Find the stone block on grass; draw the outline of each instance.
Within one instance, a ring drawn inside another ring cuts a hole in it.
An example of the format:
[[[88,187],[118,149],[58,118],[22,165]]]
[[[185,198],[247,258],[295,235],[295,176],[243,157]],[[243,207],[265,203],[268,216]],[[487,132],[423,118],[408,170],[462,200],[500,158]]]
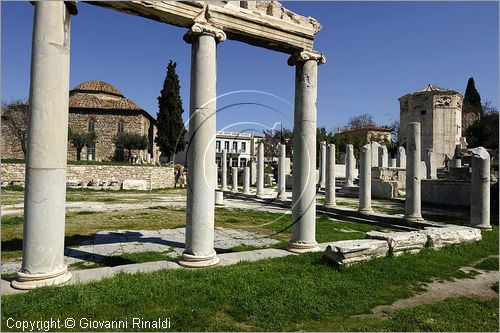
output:
[[[376,258],[388,256],[389,246],[386,240],[366,239],[361,239],[359,240],[350,240],[333,242],[332,244],[327,246],[325,253],[326,258],[338,265],[343,266],[351,265],[351,264]]]
[[[396,256],[403,254],[404,252],[417,253],[423,248],[424,248],[427,242],[427,235],[424,233],[419,231],[403,232],[387,232],[371,231],[367,233],[367,238],[372,239],[384,240],[388,242],[390,253]]]
[[[133,180],[127,179],[129,180],[124,180],[122,184],[122,189],[127,190],[127,189],[140,190],[148,190],[148,182],[145,180]]]
[[[457,244],[478,241],[482,239],[481,231],[476,228],[467,227],[463,226],[449,226],[444,228],[436,227],[427,227],[422,231],[428,236],[428,241],[430,246],[436,248],[440,248],[444,246]]]

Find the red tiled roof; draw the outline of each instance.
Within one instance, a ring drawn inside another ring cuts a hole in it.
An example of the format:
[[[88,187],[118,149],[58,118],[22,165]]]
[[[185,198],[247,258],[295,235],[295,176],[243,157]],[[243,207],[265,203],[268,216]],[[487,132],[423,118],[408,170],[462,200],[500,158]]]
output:
[[[143,110],[139,106],[132,101],[124,97],[120,91],[109,83],[102,81],[95,80],[84,82],[78,85],[72,90],[70,91],[69,102],[69,107],[78,108],[106,109],[129,110]]]

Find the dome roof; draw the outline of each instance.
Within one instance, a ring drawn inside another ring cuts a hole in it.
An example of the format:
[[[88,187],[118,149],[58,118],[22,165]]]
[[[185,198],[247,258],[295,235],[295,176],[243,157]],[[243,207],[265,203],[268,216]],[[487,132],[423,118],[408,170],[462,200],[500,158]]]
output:
[[[110,84],[106,82],[98,80],[89,80],[91,81],[86,81],[76,86],[72,91],[72,92],[76,92],[76,91],[80,92],[101,93],[106,93],[119,96],[124,97],[122,93],[116,88]]]
[[[107,82],[96,80],[92,80],[90,81],[86,81],[78,85],[72,90],[70,91],[69,102],[69,107],[78,108],[106,109],[125,110],[142,110],[136,103],[124,97],[124,95],[116,88]]]

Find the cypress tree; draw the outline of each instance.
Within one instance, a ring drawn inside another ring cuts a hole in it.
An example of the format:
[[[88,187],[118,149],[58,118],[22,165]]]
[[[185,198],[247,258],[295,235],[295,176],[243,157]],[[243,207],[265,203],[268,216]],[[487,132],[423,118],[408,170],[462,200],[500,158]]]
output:
[[[463,107],[469,112],[477,113],[482,114],[481,98],[480,95],[476,89],[474,80],[471,76],[468,81],[463,101]]]
[[[161,151],[163,156],[170,156],[184,149],[185,144],[184,137],[186,131],[184,127],[182,116],[183,111],[182,100],[180,94],[180,86],[179,79],[176,73],[176,63],[171,60],[167,67],[167,72],[162,89],[158,98],[158,102],[159,110],[157,114],[158,130],[155,142]]]

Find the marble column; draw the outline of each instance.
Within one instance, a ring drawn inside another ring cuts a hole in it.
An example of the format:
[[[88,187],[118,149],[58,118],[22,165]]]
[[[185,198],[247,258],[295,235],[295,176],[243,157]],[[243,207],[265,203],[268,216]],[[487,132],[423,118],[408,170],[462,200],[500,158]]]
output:
[[[188,174],[186,217],[186,245],[178,264],[189,267],[201,267],[214,265],[218,263],[219,259],[214,249],[214,188],[215,180],[211,178],[216,176],[215,167],[216,108],[216,54],[217,42],[225,40],[225,34],[220,30],[208,25],[195,23],[183,38],[192,45],[190,97],[189,138],[187,152]]]
[[[225,149],[222,151],[221,168],[221,189],[222,191],[226,191],[228,190],[227,185],[227,152]]]
[[[472,156],[471,196],[471,212],[470,225],[477,228],[486,229],[491,229],[490,220],[490,154],[482,147],[478,147],[471,150]]]
[[[427,179],[437,179],[437,169],[435,155],[432,149],[426,149],[427,157],[426,163],[427,169],[426,167],[427,175]]]
[[[244,169],[243,178],[244,176],[243,183],[243,193],[246,194],[250,194],[250,167],[246,166]]]
[[[396,168],[397,166],[397,159],[395,158],[391,158],[390,161],[390,168]]]
[[[335,173],[336,169],[335,152],[335,144],[328,144],[327,149],[326,164],[326,168],[325,201],[324,205],[327,207],[336,207],[335,184],[335,180],[336,176]]]
[[[319,187],[324,189],[325,188],[326,174],[326,168],[327,160],[326,162],[327,146],[326,141],[322,141],[320,144],[320,158],[319,183]]]
[[[372,160],[371,162],[372,154],[371,149],[373,149],[371,145],[367,144],[362,147],[360,151],[359,176],[359,204],[358,211],[364,214],[368,214],[372,212],[371,203],[371,172]]]
[[[356,165],[354,154],[354,148],[352,144],[347,144],[346,147],[346,156],[345,173],[346,187],[350,187],[354,186],[354,181],[355,163]]]
[[[70,42],[70,13],[64,2],[35,2],[31,61],[30,106],[28,127],[25,186],[22,266],[11,286],[17,289],[30,289],[42,286],[62,284],[70,279],[71,275],[67,270],[64,257],[65,225],[67,145]]]
[[[379,148],[379,153],[378,151],[379,159],[378,166],[382,168],[388,168],[388,151],[386,146],[385,145],[381,145]]]
[[[264,167],[265,169],[264,162],[264,143],[260,142],[259,144],[258,142],[257,159],[257,183],[256,196],[263,196],[264,194]]]
[[[238,167],[232,167],[232,192],[238,193]]]
[[[406,152],[404,147],[398,147],[397,156],[397,167],[399,168],[406,169]]]
[[[372,153],[371,159],[372,167],[381,167],[381,165],[379,165],[379,149],[381,146],[378,142],[374,141],[372,141],[371,143],[370,141],[371,149],[371,155]]]
[[[301,252],[314,251],[318,249],[315,236],[316,222],[316,135],[317,111],[316,107],[317,95],[317,71],[318,63],[325,63],[325,58],[321,53],[314,51],[303,51],[292,54],[287,63],[296,67],[295,84],[294,128],[293,143],[293,171],[292,222],[291,239],[288,246],[288,250],[294,252]]]
[[[286,162],[286,145],[284,144],[280,144],[279,147],[278,173],[278,192],[277,199],[281,200],[285,200],[286,198],[286,172],[285,174],[286,168],[285,164]]]
[[[421,159],[421,125],[417,122],[411,122],[408,126],[407,157],[406,180],[405,218],[414,221],[419,221],[423,220],[421,214]]]

